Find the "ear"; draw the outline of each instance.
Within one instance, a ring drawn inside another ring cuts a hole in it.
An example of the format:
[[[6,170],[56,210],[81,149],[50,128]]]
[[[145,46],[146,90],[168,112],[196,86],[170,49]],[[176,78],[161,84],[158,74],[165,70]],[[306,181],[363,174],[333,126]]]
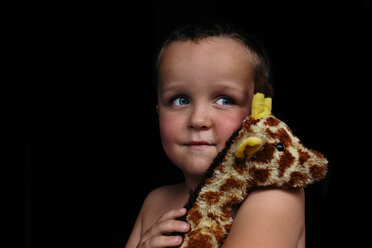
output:
[[[241,142],[235,152],[235,157],[240,158],[244,158],[246,154],[247,155],[251,155],[256,152],[260,149],[263,143],[262,140],[256,137],[248,137]]]

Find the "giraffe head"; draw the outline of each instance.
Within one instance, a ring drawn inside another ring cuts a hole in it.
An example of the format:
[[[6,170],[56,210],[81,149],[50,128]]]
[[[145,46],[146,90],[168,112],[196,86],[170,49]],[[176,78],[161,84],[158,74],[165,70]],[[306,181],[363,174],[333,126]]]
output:
[[[289,188],[298,187],[303,187],[307,185],[323,178],[326,172],[327,166],[327,160],[322,154],[314,150],[306,148],[299,139],[295,136],[287,125],[271,114],[271,98],[265,98],[263,94],[257,93],[254,97],[252,103],[252,112],[251,116],[247,117],[243,123],[242,127],[234,141],[230,149],[234,157],[235,163],[234,167],[240,173],[245,173],[249,180],[255,183],[256,186],[268,186]]]

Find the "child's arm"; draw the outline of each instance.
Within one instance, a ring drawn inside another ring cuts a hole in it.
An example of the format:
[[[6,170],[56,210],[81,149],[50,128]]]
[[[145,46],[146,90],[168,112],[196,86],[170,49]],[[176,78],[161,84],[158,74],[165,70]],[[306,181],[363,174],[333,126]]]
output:
[[[139,242],[140,238],[141,238],[142,220],[142,212],[143,208],[142,208],[136,220],[135,224],[133,228],[130,236],[127,242],[126,247],[127,248],[135,248]]]
[[[305,247],[305,239],[304,235],[305,229],[305,217],[304,194],[303,189],[291,191],[276,189],[263,191],[255,191],[250,194],[240,208],[237,214],[228,237],[222,248],[247,247]]]

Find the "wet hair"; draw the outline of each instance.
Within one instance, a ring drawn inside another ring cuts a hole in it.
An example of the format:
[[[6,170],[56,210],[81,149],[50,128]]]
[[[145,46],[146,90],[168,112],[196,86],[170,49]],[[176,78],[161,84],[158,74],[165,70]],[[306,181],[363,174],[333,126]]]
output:
[[[239,42],[245,46],[247,50],[254,67],[254,83],[255,87],[254,92],[260,92],[269,97],[273,97],[273,88],[271,83],[270,68],[270,62],[267,53],[262,44],[256,37],[251,34],[244,32],[244,31],[226,23],[208,22],[209,23],[195,24],[182,26],[174,30],[165,40],[162,44],[156,57],[155,78],[155,83],[157,83],[158,68],[163,50],[170,44],[177,41],[192,41],[197,42],[205,38],[218,37],[223,37],[230,38]]]

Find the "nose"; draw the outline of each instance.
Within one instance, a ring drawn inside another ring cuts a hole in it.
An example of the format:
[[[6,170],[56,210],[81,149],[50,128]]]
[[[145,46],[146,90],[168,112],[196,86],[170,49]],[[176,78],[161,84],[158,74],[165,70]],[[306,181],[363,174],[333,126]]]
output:
[[[194,106],[190,115],[189,122],[189,126],[191,129],[198,130],[206,130],[212,127],[212,120],[210,114],[211,114],[207,107],[198,105],[200,106]]]

